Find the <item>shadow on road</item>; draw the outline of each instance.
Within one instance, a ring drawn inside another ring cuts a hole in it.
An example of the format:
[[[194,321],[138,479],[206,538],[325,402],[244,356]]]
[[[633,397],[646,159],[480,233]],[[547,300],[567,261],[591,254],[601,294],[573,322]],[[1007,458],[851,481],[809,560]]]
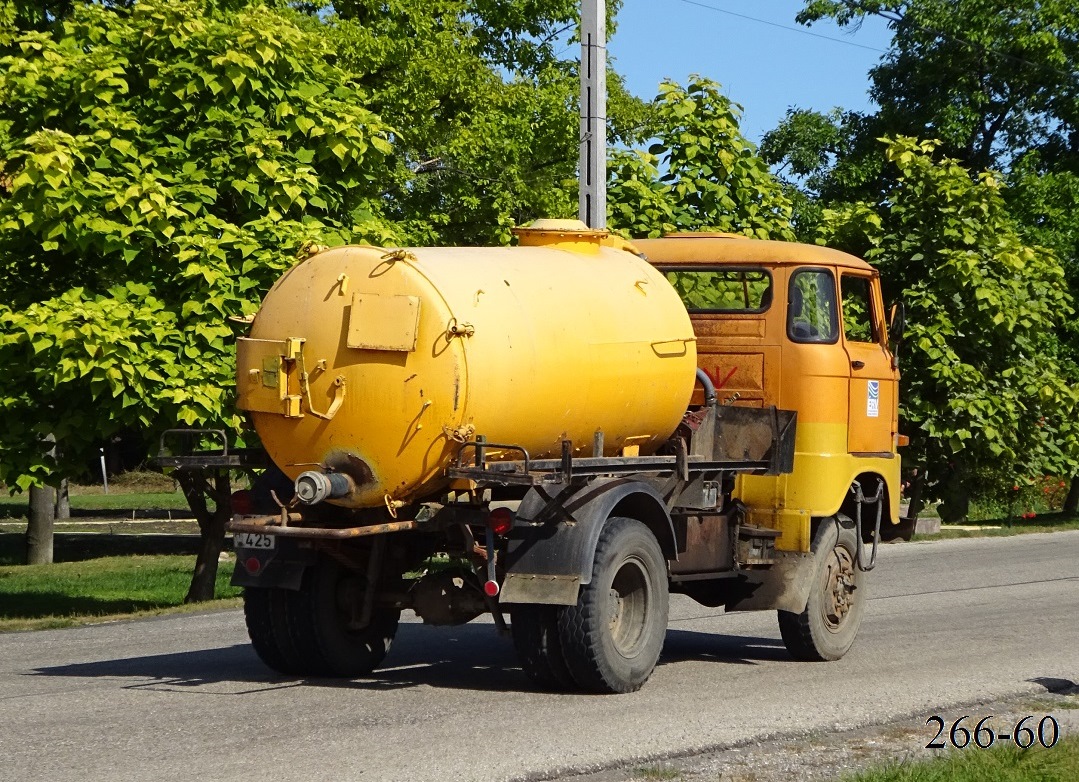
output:
[[[532,692],[536,690],[521,670],[509,638],[499,636],[491,625],[478,624],[447,628],[403,623],[384,665],[370,677],[351,680],[288,677],[273,673],[260,661],[247,643],[213,649],[142,656],[37,668],[30,675],[53,677],[111,678],[121,680],[123,688],[188,691],[200,688],[209,694],[242,695],[300,686],[314,686],[374,691],[391,690],[421,686],[479,691]],[[789,659],[779,640],[766,638],[740,637],[669,629],[660,666],[693,660],[752,666],[756,661]]]
[[[730,664],[753,665],[760,661],[790,661],[791,658],[780,639],[757,637],[737,636],[681,630],[668,630],[660,665],[689,661],[704,661]]]
[[[1037,677],[1026,680],[1044,687],[1048,693],[1064,695],[1075,695],[1079,694],[1079,684],[1068,679],[1051,677]]]

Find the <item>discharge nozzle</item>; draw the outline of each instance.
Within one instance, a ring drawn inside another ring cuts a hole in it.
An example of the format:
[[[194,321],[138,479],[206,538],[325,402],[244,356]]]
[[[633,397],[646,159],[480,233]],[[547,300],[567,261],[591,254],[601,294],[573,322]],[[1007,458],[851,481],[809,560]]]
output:
[[[295,495],[303,503],[309,505],[316,504],[328,499],[335,499],[347,496],[354,490],[354,482],[348,475],[341,473],[325,473],[313,471],[306,471],[295,480]]]

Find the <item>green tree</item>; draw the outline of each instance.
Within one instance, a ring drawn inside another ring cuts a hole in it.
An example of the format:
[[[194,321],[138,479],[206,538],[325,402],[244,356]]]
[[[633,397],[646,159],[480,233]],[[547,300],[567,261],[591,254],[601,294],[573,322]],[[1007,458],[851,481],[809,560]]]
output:
[[[940,140],[942,152],[977,171],[990,169],[1007,172],[1018,166],[1028,175],[1065,170],[1079,173],[1079,152],[1075,143],[1079,123],[1079,10],[1067,0],[1019,0],[1015,2],[972,0],[808,0],[797,20],[808,25],[828,17],[842,26],[859,24],[869,14],[886,18],[894,36],[890,49],[870,72],[871,96],[880,109],[869,112],[791,110],[782,124],[762,140],[762,154],[770,164],[779,165],[794,184],[830,203],[876,197],[894,184],[894,169],[883,164],[875,139],[899,135]],[[1061,254],[1066,267],[1077,261],[1071,250]],[[1051,245],[1058,251],[1076,246],[1070,237],[1064,245]]]
[[[233,318],[248,317],[267,288],[307,244],[507,242],[511,223],[575,212],[577,128],[575,51],[559,37],[576,24],[576,5],[563,0],[488,2],[483,0],[296,2],[288,0],[58,1],[36,16],[0,0],[0,15],[12,37],[0,67],[0,185],[11,190],[0,202],[0,294],[11,306],[0,309],[0,353],[17,368],[0,382],[0,408],[9,413],[0,429],[1,479],[18,489],[72,473],[104,438],[129,427],[152,435],[178,422],[237,428],[231,409]],[[620,138],[632,138],[642,106],[612,78],[613,125]],[[46,454],[45,435],[57,436],[57,456]]]
[[[879,127],[894,133],[942,139],[942,152],[965,162],[974,170],[997,169],[1016,152],[1042,146],[1064,147],[1077,119],[1079,32],[1076,5],[1068,0],[808,0],[797,20],[807,24],[830,17],[842,25],[855,24],[871,13],[888,19],[894,36],[891,49],[871,72],[871,96],[879,106]]]
[[[739,233],[760,238],[792,239],[792,206],[779,183],[739,129],[740,108],[721,93],[719,84],[695,75],[684,88],[669,80],[662,83],[647,119],[647,128],[655,140],[648,150],[616,150],[609,165],[608,212],[610,226],[631,236],[655,237],[672,231],[711,230]]]
[[[69,18],[43,32],[23,32],[14,41],[16,52],[0,60],[0,117],[8,126],[1,153],[11,190],[0,202],[0,350],[7,369],[0,381],[0,480],[20,489],[71,474],[114,432],[132,426],[151,434],[180,423],[238,429],[231,405],[234,332],[227,319],[252,315],[262,294],[308,242],[391,241],[394,230],[382,216],[382,185],[392,173],[391,129],[370,111],[351,74],[334,65],[331,44],[289,17],[255,2],[230,11],[191,0],[143,0],[127,11],[80,3]],[[48,456],[44,437],[55,435],[57,457]],[[215,554],[199,567],[216,568]]]
[[[573,216],[577,209],[576,167],[579,141],[577,48],[569,39],[577,27],[579,6],[575,0],[437,0],[429,3],[371,0],[339,0],[331,5],[336,15],[314,17],[312,23],[332,39],[343,64],[358,75],[372,109],[394,127],[399,169],[387,186],[387,212],[416,244],[506,244],[512,227],[539,217]],[[644,103],[627,94],[618,75],[609,71],[611,128],[616,142],[634,141]],[[620,3],[610,3],[611,14]]]
[[[972,171],[996,170],[1007,187],[1000,190],[1016,230],[1027,245],[1051,248],[1062,264],[1073,298],[1079,291],[1079,145],[1079,11],[1073,2],[954,0],[807,0],[798,21],[809,24],[828,17],[843,25],[857,25],[870,14],[886,18],[893,33],[892,45],[871,73],[871,95],[880,109],[864,112],[792,110],[782,124],[762,141],[762,156],[780,170],[796,204],[796,225],[801,236],[813,235],[827,208],[844,210],[858,202],[884,203],[898,185],[899,169],[885,162],[877,138],[900,136],[937,140],[940,152]],[[1071,321],[1057,322],[1056,339],[1063,372],[1079,383],[1075,357],[1079,352],[1079,331]],[[1068,505],[1073,511],[1079,504],[1079,479],[1075,477]],[[1064,453],[1076,452],[1075,444],[1062,439],[1056,445]],[[905,399],[917,405],[916,388],[904,388]],[[1059,465],[1064,475],[1076,473],[1077,463]],[[1002,475],[1000,483],[1010,489],[1012,479]],[[967,338],[976,342],[981,332],[968,332]]]
[[[1059,474],[1075,462],[1078,430],[1075,415],[1079,395],[1063,369],[1055,328],[1074,311],[1061,266],[1051,250],[1025,243],[1007,209],[998,177],[989,173],[974,177],[954,159],[934,158],[937,144],[901,137],[888,143],[885,157],[898,170],[897,184],[878,202],[864,202],[824,212],[823,242],[855,250],[879,267],[886,282],[906,300],[909,323],[903,365],[904,406],[901,427],[911,438],[905,466],[918,468],[913,487],[912,510],[915,514],[924,499],[942,499],[941,517],[951,521],[965,516],[972,491],[998,492],[1004,475],[1008,486],[1045,474]]]

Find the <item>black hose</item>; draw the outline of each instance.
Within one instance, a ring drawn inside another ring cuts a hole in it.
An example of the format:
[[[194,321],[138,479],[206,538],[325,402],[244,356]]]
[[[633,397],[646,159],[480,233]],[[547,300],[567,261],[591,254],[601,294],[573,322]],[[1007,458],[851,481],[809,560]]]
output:
[[[705,406],[714,406],[717,401],[717,393],[714,385],[711,379],[703,369],[697,367],[696,374],[696,379],[701,383],[704,388],[705,394]]]

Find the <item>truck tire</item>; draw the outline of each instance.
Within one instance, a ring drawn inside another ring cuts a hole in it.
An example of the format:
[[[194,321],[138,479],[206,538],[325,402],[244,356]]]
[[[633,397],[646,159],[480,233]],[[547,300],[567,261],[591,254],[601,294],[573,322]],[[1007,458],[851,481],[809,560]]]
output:
[[[306,675],[342,678],[353,678],[367,675],[381,663],[390,647],[398,626],[401,609],[375,603],[370,621],[364,628],[352,626],[353,614],[359,613],[366,585],[364,573],[346,569],[336,559],[322,558],[306,570],[300,590],[289,594],[286,605],[289,634],[302,660],[300,672]]]
[[[584,690],[603,693],[626,693],[638,690],[650,676],[661,653],[666,634],[669,604],[666,562],[656,538],[646,526],[634,518],[612,517],[605,522],[594,556],[591,583],[581,586],[577,604],[562,608],[558,614],[559,635],[568,668],[578,686]]]
[[[823,520],[812,544],[814,563],[813,584],[806,608],[800,613],[778,611],[779,627],[784,644],[793,658],[800,661],[829,661],[841,659],[853,644],[864,614],[866,594],[865,586],[866,574],[856,567],[857,541],[854,523],[847,517],[841,515]]]
[[[513,606],[511,620],[511,632],[515,648],[524,671],[540,688],[553,691],[562,691],[574,689],[576,685],[566,663],[558,632],[558,618],[559,606],[522,604]]]
[[[245,622],[252,645],[258,657],[271,669],[285,675],[292,675],[300,672],[302,662],[288,632],[285,608],[286,590],[278,588],[264,588],[246,587],[243,594]]]

